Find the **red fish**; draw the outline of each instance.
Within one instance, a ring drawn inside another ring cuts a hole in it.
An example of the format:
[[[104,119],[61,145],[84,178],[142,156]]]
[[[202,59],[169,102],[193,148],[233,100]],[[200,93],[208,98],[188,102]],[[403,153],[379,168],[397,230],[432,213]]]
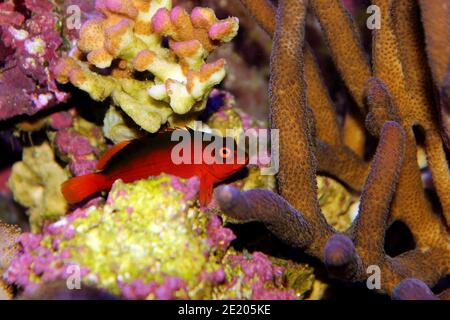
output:
[[[66,200],[71,204],[77,203],[96,193],[110,189],[116,180],[120,179],[127,183],[164,173],[184,178],[190,178],[197,175],[200,179],[200,187],[199,198],[201,205],[206,206],[211,200],[214,186],[223,181],[246,166],[248,159],[247,154],[242,160],[242,153],[238,153],[238,149],[233,138],[224,138],[189,130],[187,131],[191,138],[187,144],[191,148],[184,149],[178,154],[185,156],[184,152],[190,149],[190,153],[185,160],[190,158],[190,163],[178,163],[172,159],[172,149],[178,145],[177,150],[180,151],[180,142],[171,140],[172,131],[168,131],[136,140],[125,141],[114,146],[99,160],[97,167],[98,172],[70,179],[62,184],[61,190]],[[212,142],[216,138],[222,140],[222,147],[214,148]],[[210,151],[209,162],[204,161],[207,147]],[[199,151],[203,156],[200,164],[198,155]]]

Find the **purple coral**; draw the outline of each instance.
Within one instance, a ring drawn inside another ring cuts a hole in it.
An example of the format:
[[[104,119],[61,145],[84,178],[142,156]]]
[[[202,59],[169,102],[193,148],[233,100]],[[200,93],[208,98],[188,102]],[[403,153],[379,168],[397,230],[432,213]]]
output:
[[[61,247],[61,242],[74,237],[75,231],[72,222],[77,219],[86,217],[86,211],[82,209],[78,209],[58,222],[49,225],[45,227],[42,234],[24,233],[20,236],[19,241],[21,248],[17,257],[13,260],[5,274],[5,278],[11,283],[13,283],[24,289],[24,295],[32,294],[38,290],[42,283],[49,283],[54,281],[67,279],[70,266],[74,264],[70,262],[71,253],[68,250]],[[47,246],[43,241],[46,235],[55,235],[51,239],[51,245]],[[80,276],[88,275],[89,271],[86,267],[80,266]],[[32,274],[39,275],[39,282],[32,278]]]
[[[30,279],[30,274],[36,273],[41,275],[42,281],[47,282],[53,281],[57,279],[63,279],[66,269],[64,261],[68,254],[63,250],[60,255],[56,255],[55,252],[41,245],[41,242],[44,236],[36,234],[26,233],[21,235],[19,242],[20,242],[22,249],[19,255],[11,264],[7,271],[6,276],[9,282],[14,283],[24,288],[26,294],[31,293],[39,288],[39,284]]]
[[[74,131],[70,130],[61,130],[56,134],[55,142],[59,149],[64,153],[73,155],[75,157],[79,157],[87,155],[93,152],[94,150],[87,138],[81,135]]]
[[[153,281],[149,283],[145,283],[139,279],[129,283],[120,283],[120,287],[122,291],[122,295],[127,299],[132,300],[142,300],[147,298],[151,293],[155,291],[159,284]]]
[[[224,251],[228,249],[231,243],[236,237],[233,232],[229,229],[223,227],[222,220],[219,216],[215,215],[210,218],[207,224],[207,229],[208,241],[210,245]]]
[[[67,100],[68,94],[59,90],[50,72],[51,67],[58,57],[58,49],[63,43],[57,27],[59,17],[52,11],[53,5],[50,1],[44,0],[36,1],[30,0],[16,2],[10,1],[0,4],[0,37],[3,48],[1,57],[4,62],[1,68],[0,89],[0,120],[7,119],[21,114],[32,115],[43,109],[50,107]],[[26,16],[17,10],[19,3],[31,12],[30,17]]]
[[[199,119],[201,121],[205,121],[213,114],[222,109],[226,106],[227,96],[229,93],[215,89],[214,89],[209,96],[205,110],[200,114]]]
[[[50,120],[50,126],[57,131],[52,142],[62,159],[68,162],[69,168],[73,175],[78,176],[94,172],[96,169],[97,159],[102,152],[99,146],[103,140],[101,130],[97,127],[93,126],[87,131],[78,130],[74,124],[75,119],[73,114],[76,112],[70,112],[62,111],[51,115]]]
[[[269,284],[273,284],[280,286],[283,281],[284,267],[274,265],[266,255],[260,252],[254,252],[251,256],[241,255],[230,255],[228,259],[232,266],[236,267],[240,266],[244,274],[243,283],[244,285],[248,285],[252,290],[252,300],[291,300],[298,299],[293,289],[288,290],[266,285]]]
[[[176,277],[167,277],[163,283],[159,285],[156,281],[152,281],[148,283],[144,283],[140,280],[136,280],[130,283],[123,283],[120,285],[122,292],[123,297],[127,299],[134,300],[142,300],[146,298],[151,295],[158,300],[172,300],[177,298],[177,292],[184,291],[186,290],[186,285],[185,281]]]
[[[173,176],[171,178],[171,186],[175,189],[183,193],[184,193],[183,201],[187,201],[191,200],[195,198],[199,190],[200,186],[200,181],[198,177],[196,177],[190,178],[186,183],[182,182],[180,178]]]
[[[392,295],[392,299],[397,300],[440,300],[433,293],[425,283],[417,279],[411,278],[407,278],[402,281],[397,285],[393,291]]]
[[[24,20],[24,16],[20,13],[15,11],[15,6],[13,2],[10,1],[6,1],[8,2],[0,3],[0,25],[7,25],[16,26],[21,25]]]
[[[73,122],[73,118],[70,112],[66,112],[64,111],[62,112],[58,112],[51,115],[51,119],[50,123],[51,127],[57,130],[66,129],[72,126]]]

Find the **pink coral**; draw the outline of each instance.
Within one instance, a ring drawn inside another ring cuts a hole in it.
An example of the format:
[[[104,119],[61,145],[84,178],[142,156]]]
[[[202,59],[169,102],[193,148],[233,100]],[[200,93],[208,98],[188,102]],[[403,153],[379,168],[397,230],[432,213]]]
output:
[[[155,299],[160,300],[172,300],[177,298],[176,294],[177,292],[185,290],[186,284],[183,280],[176,277],[167,277],[162,285],[157,283],[158,282],[153,281],[149,283],[144,283],[140,280],[136,280],[131,283],[125,284],[121,284],[122,294],[124,298],[132,300],[140,300],[145,299],[149,296],[154,296]]]
[[[175,189],[184,193],[185,195],[183,199],[185,201],[194,200],[198,192],[200,185],[200,178],[196,177],[190,179],[185,183],[183,183],[180,179],[180,178],[174,176],[172,177],[171,178],[171,186]]]
[[[207,231],[209,244],[219,249],[224,251],[228,249],[231,243],[236,237],[230,229],[223,227],[221,218],[217,215],[213,215],[207,224]]]
[[[115,294],[127,299],[183,299],[195,297],[188,290],[191,286],[190,281],[204,284],[206,288],[215,289],[208,293],[212,297],[233,298],[236,293],[252,299],[274,298],[285,299],[292,299],[296,297],[292,290],[287,290],[284,283],[285,269],[275,265],[264,253],[256,252],[252,254],[235,252],[229,245],[235,236],[231,230],[223,226],[221,219],[215,215],[205,215],[206,230],[202,231],[196,226],[192,226],[208,249],[200,252],[210,263],[194,275],[194,279],[181,277],[181,275],[155,271],[152,266],[139,265],[140,274],[128,279],[117,276],[117,290]],[[83,279],[99,279],[105,276],[89,267],[87,261],[82,262],[76,257],[77,253],[88,248],[85,241],[79,241],[85,232],[79,232],[80,228],[91,228],[98,223],[98,216],[111,215],[118,216],[119,212],[94,212],[91,206],[96,204],[92,203],[77,209],[60,220],[44,227],[41,234],[24,233],[20,238],[21,251],[9,266],[4,278],[24,289],[26,294],[33,294],[42,286],[55,281],[67,279],[70,266],[77,262],[80,266]],[[189,186],[198,190],[198,179],[191,179],[185,183],[171,178],[170,187],[175,180],[176,189],[188,191]],[[108,200],[111,206],[133,196],[119,188]],[[123,222],[141,216],[139,210],[127,210],[131,207],[124,205],[125,213],[119,228],[127,229]],[[141,273],[156,272],[155,276],[145,280]],[[127,230],[116,230],[118,238],[127,235]],[[135,232],[136,225],[129,226]]]
[[[284,290],[271,286],[267,286],[267,284],[274,283],[280,285],[282,282],[284,271],[283,267],[274,265],[266,255],[260,252],[255,252],[251,255],[231,255],[226,258],[232,266],[241,268],[244,274],[244,278],[241,280],[243,285],[249,286],[252,290],[252,299],[257,300],[293,300],[297,298],[294,290]],[[234,283],[239,279],[233,279]]]
[[[56,130],[52,141],[61,158],[69,164],[69,168],[73,175],[77,176],[91,173],[96,170],[97,158],[103,153],[104,145],[104,140],[100,128],[86,121],[77,118],[76,111],[73,110],[69,111],[64,111],[52,114],[50,118],[49,125]]]
[[[16,26],[21,25],[24,20],[24,16],[20,13],[15,11],[15,7],[12,1],[8,1],[4,3],[0,3],[0,25],[7,25]]]
[[[57,130],[69,128],[73,123],[73,119],[71,114],[68,112],[63,112],[60,112],[52,114],[50,123],[51,127]]]

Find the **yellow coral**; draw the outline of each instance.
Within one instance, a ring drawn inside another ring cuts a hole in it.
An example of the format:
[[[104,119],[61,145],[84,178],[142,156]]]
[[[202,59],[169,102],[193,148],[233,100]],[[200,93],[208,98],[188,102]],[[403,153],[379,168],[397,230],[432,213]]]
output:
[[[67,208],[67,204],[60,191],[60,185],[69,178],[68,173],[55,161],[53,151],[47,142],[40,146],[36,146],[25,148],[23,152],[23,160],[14,164],[11,177],[7,183],[13,192],[15,200],[22,205],[29,208],[29,212],[32,229],[36,232],[44,220],[54,220],[65,214]]]
[[[218,20],[212,10],[207,8],[195,8],[190,15],[180,7],[171,8],[172,4],[171,0],[96,0],[96,7],[104,16],[89,20],[82,27],[77,45],[68,56],[60,60],[54,70],[57,80],[62,83],[70,82],[77,87],[89,93],[94,100],[103,101],[108,97],[146,131],[155,132],[166,122],[172,123],[176,115],[182,115],[204,109],[209,93],[214,86],[222,81],[225,76],[225,63],[223,59],[209,63],[205,63],[208,54],[222,43],[230,41],[238,32],[238,18]]]
[[[328,223],[334,228],[340,232],[345,232],[351,225],[353,221],[355,208],[357,208],[359,203],[359,197],[348,192],[345,187],[338,182],[328,177],[321,176],[317,176],[318,192],[318,199],[320,207]]]
[[[124,116],[114,106],[110,106],[106,114],[104,119],[103,132],[105,136],[116,144],[122,141],[135,139],[139,137],[139,133],[137,129],[133,128],[128,125]]]

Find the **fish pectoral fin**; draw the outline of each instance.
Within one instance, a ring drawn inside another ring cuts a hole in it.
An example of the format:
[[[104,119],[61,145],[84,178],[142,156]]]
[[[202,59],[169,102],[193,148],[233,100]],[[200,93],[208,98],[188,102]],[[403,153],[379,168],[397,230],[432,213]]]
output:
[[[112,158],[119,152],[134,140],[125,140],[115,145],[108,150],[99,160],[96,167],[97,170],[103,170]]]
[[[209,204],[212,199],[214,183],[206,176],[201,176],[200,182],[199,201],[201,206],[205,207]]]

